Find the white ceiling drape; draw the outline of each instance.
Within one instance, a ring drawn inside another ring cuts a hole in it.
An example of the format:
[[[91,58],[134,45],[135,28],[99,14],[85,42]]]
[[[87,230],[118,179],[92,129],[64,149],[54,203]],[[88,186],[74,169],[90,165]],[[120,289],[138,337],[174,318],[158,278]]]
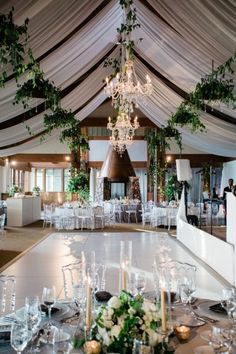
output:
[[[215,63],[215,67],[221,64],[236,51],[236,2],[231,0],[178,0],[150,0],[146,1],[134,0],[138,19],[141,26],[134,34],[136,52],[154,69],[150,70],[136,58],[135,66],[138,77],[142,80],[148,72],[155,88],[153,94],[145,103],[141,101],[139,105],[144,114],[159,126],[164,125],[183,99],[176,93],[182,90],[187,93],[193,90],[200,78],[211,71],[212,59]],[[15,8],[14,19],[20,25],[26,17],[30,18],[29,30],[31,47],[36,58],[48,53],[40,62],[46,78],[52,79],[61,90],[67,89],[67,93],[62,99],[62,107],[78,112],[75,116],[81,120],[87,117],[107,98],[102,88],[104,77],[112,70],[104,68],[103,64],[97,65],[115,45],[117,41],[117,30],[122,20],[122,13],[118,0],[105,1],[75,0],[34,0],[2,0],[0,4],[0,12],[8,13],[13,4]],[[0,89],[0,157],[12,154],[39,143],[38,139],[22,144],[25,139],[29,138],[25,125],[29,125],[35,134],[43,131],[43,112],[25,122],[12,123],[11,119],[23,114],[24,110],[21,105],[11,105],[17,88],[14,80],[10,80],[4,89]],[[224,156],[236,156],[236,125],[214,117],[214,110],[211,115],[201,111],[202,122],[207,126],[207,134],[193,134],[187,129],[181,129],[184,142],[200,150]],[[154,74],[160,73],[180,90],[173,90]],[[236,119],[236,111],[224,106],[219,109],[233,119]],[[68,87],[78,80],[79,84],[71,91]],[[1,123],[11,123],[9,128],[2,128]],[[40,104],[41,100],[32,99],[33,105]],[[112,55],[117,56],[120,48],[116,48]],[[93,10],[97,13],[87,20]],[[15,147],[7,147],[13,144],[19,144]],[[53,47],[60,43],[57,49]],[[136,40],[143,37],[142,41]]]

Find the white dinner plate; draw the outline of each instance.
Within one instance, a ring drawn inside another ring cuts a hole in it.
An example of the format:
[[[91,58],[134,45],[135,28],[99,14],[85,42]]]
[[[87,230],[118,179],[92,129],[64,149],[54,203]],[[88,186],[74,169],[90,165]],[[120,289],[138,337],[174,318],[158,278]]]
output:
[[[194,311],[200,315],[198,316],[204,315],[208,316],[213,319],[220,320],[227,319],[227,315],[219,313],[217,313],[211,310],[210,309],[209,307],[211,306],[219,303],[219,301],[204,301],[198,305],[198,309]]]
[[[204,325],[206,322],[202,320],[196,318],[192,316],[182,315],[184,316],[181,316],[177,318],[177,322],[178,322],[182,325],[184,325],[190,327],[198,327]]]
[[[194,350],[194,354],[214,354],[214,352],[212,348],[212,347],[205,345],[197,347]]]

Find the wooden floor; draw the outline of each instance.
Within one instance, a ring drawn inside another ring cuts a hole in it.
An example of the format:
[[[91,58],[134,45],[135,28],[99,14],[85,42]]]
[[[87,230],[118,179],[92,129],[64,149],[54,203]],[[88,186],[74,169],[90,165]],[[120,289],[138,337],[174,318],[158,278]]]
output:
[[[214,226],[213,225],[212,230],[210,226],[202,226],[202,228],[200,228],[210,234],[219,238],[226,241],[226,227],[224,226]]]

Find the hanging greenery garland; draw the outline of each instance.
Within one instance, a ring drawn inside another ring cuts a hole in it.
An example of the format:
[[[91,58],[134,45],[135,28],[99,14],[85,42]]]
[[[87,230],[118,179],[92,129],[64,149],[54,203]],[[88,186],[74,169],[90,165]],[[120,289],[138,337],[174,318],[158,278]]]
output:
[[[27,67],[24,63],[25,53],[26,55],[25,49],[28,38],[27,27],[30,20],[26,19],[23,25],[19,26],[13,23],[13,14],[14,8],[12,8],[8,15],[0,14],[0,65],[5,67],[10,64],[14,78],[17,81],[20,75],[25,71]],[[7,77],[9,73],[5,69],[0,74],[0,87],[4,87]]]
[[[63,130],[60,135],[60,141],[66,143],[68,147],[71,151],[78,151],[78,147],[79,148],[84,152],[90,149],[89,147],[88,138],[87,136],[81,133],[81,129],[79,125],[80,124],[76,124],[67,129]]]
[[[194,107],[184,102],[177,108],[177,110],[171,117],[168,121],[168,125],[174,129],[175,128],[179,126],[181,127],[188,126],[192,133],[200,132],[204,132],[206,129],[205,125],[201,122],[201,119],[199,114]]]
[[[205,75],[196,86],[194,91],[189,94],[189,98],[187,99],[187,103],[189,103],[198,109],[202,108],[202,104],[211,104],[215,101],[226,103],[224,104],[233,103],[235,109],[236,105],[236,96],[234,88],[234,82],[232,78],[226,78],[225,76],[227,73],[232,75],[234,72],[232,65],[236,58],[236,51],[235,54],[228,59],[225,63],[219,66],[214,70],[214,65],[212,62],[212,73]]]

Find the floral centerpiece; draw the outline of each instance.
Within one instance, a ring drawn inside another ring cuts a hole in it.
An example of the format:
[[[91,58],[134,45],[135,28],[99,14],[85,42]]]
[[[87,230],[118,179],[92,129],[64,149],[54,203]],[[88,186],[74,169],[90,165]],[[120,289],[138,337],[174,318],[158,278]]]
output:
[[[134,340],[140,340],[155,348],[155,353],[163,353],[163,349],[162,336],[159,330],[161,325],[160,311],[157,305],[141,296],[142,295],[133,296],[125,291],[122,291],[119,296],[113,296],[106,305],[101,306],[99,310],[91,330],[91,338],[100,342],[105,350],[104,352],[123,353],[128,354],[132,353],[132,349]],[[82,344],[82,341],[78,341],[78,343]]]
[[[40,187],[36,186],[33,188],[33,193],[35,196],[39,196],[40,194]]]
[[[13,185],[9,188],[8,193],[9,197],[15,197],[13,196],[17,193],[21,193],[22,192],[22,188],[16,185]]]

